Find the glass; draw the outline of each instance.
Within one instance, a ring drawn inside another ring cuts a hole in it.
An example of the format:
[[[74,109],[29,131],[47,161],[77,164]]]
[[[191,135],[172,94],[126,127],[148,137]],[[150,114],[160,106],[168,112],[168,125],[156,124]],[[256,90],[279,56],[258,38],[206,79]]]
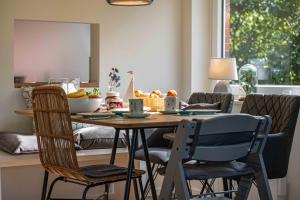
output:
[[[255,66],[251,64],[247,64],[243,66],[239,69],[239,80],[240,84],[244,90],[246,94],[255,93],[257,92],[257,88],[256,87],[258,83],[258,75],[256,66]]]
[[[48,84],[51,85],[55,85],[63,88],[67,95],[69,93],[78,91],[80,88],[80,78],[72,78],[74,79],[66,78],[49,78],[48,80]]]

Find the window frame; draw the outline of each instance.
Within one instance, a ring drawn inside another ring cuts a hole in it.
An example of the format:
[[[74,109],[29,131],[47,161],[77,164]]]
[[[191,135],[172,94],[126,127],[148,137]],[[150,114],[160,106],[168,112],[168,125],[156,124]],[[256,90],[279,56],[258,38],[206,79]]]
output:
[[[219,46],[222,48],[218,48],[218,46],[212,47],[218,49],[216,50],[223,58],[225,55],[225,25],[226,21],[225,18],[226,10],[225,12],[226,6],[226,0],[220,0],[213,6],[220,6],[222,7],[221,12],[221,17],[220,17],[216,20],[220,20],[218,22],[214,22],[214,26],[221,24],[221,25],[222,26],[217,28],[221,28],[221,32],[220,37],[221,37],[220,41],[223,43]],[[275,89],[280,91],[283,92],[288,89],[292,90],[294,95],[294,93],[300,95],[300,85],[281,85],[263,84],[257,84],[258,91],[256,92],[259,93],[263,90],[264,92],[266,88],[267,89],[270,89],[271,91]],[[236,87],[240,86],[237,84],[231,84],[231,86]],[[219,15],[219,13],[214,13],[214,15]]]

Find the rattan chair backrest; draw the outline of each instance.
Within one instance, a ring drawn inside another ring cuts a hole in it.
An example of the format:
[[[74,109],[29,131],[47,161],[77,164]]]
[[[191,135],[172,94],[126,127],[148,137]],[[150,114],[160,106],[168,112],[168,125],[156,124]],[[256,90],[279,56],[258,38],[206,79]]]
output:
[[[86,181],[84,177],[80,173],[79,166],[77,160],[73,133],[71,123],[70,113],[66,94],[62,88],[55,86],[43,86],[34,88],[32,95],[33,103],[34,120],[36,128],[36,132],[38,143],[40,159],[43,166],[46,170],[57,175]]]

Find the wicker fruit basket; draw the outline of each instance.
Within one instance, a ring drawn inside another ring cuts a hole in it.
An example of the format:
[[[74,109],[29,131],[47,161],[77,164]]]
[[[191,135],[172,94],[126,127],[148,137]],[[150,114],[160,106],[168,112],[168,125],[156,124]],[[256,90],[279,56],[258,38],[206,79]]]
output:
[[[143,100],[144,102],[144,106],[150,107],[151,111],[150,109],[151,112],[156,112],[160,110],[163,110],[164,108],[164,98],[159,97],[159,98],[142,97],[141,97],[138,98],[144,99]]]

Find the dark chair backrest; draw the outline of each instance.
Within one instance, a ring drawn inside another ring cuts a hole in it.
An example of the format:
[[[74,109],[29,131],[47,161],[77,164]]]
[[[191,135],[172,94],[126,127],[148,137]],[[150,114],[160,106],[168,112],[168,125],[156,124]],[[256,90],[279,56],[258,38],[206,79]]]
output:
[[[287,173],[290,154],[296,125],[300,106],[300,97],[293,95],[271,95],[255,94],[247,95],[241,109],[241,113],[247,113],[253,115],[267,115],[271,116],[272,120],[271,134],[268,138],[266,144],[263,154],[267,172],[270,179],[279,178],[285,177]]]
[[[191,149],[190,154],[190,159],[202,161],[209,161],[220,162],[236,160],[242,158],[246,157],[250,153],[257,153],[262,149],[263,145],[262,140],[266,137],[271,125],[271,121],[270,117],[255,117],[250,115],[240,114],[229,115],[221,116],[206,120],[196,120],[197,123],[194,136],[192,136],[193,142],[189,145]],[[204,135],[205,136],[216,138],[220,137],[223,138],[230,137],[223,141],[223,143],[219,142],[214,144],[204,144],[200,142]],[[257,140],[257,135],[261,136],[259,140]]]
[[[198,93],[193,93],[190,97],[188,101],[189,104],[202,103],[215,103],[220,102],[220,109],[222,113],[231,113],[234,100],[234,96],[230,93],[212,93],[196,92]]]
[[[70,112],[66,95],[62,88],[54,86],[41,86],[34,89],[32,94],[33,102],[32,101],[33,107],[34,119],[36,130],[40,159],[43,166],[47,171],[57,175],[84,181],[87,179],[81,174],[76,155],[73,131],[71,124]]]
[[[173,189],[174,184],[178,199],[190,199],[188,190],[185,178],[185,174],[183,166],[183,161],[194,160],[219,162],[237,160],[235,159],[243,158],[247,161],[248,155],[259,157],[261,156],[268,132],[271,126],[271,118],[268,116],[256,117],[245,114],[234,114],[230,115],[224,115],[209,119],[203,120],[194,120],[192,121],[184,120],[179,124],[168,164],[166,170],[166,172],[160,195],[160,199],[165,200],[170,199]],[[233,134],[237,137],[247,135],[248,137],[243,137],[243,141],[241,140],[235,143],[227,143],[226,140],[223,144],[215,145],[199,145],[202,136],[208,136],[212,137],[222,135]],[[259,163],[254,164],[262,167],[261,171],[265,178],[266,174],[263,167],[264,166],[263,161]]]

